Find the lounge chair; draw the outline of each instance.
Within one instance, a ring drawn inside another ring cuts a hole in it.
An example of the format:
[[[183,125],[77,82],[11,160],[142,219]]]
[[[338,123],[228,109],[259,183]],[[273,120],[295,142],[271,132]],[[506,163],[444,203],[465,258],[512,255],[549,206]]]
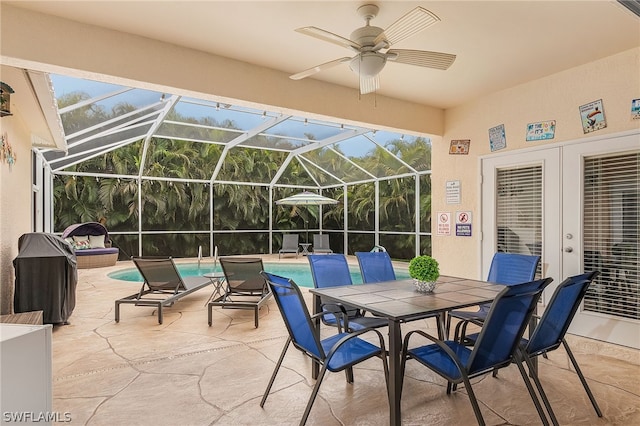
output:
[[[267,301],[271,294],[268,286],[265,280],[260,274],[264,269],[261,258],[242,258],[224,257],[219,259],[221,265],[225,276],[226,287],[222,295],[208,303],[208,325],[212,326],[212,310],[214,306],[219,306],[223,308],[240,309],[253,309],[255,327],[259,327],[259,310]]]
[[[320,253],[333,253],[333,250],[331,250],[329,240],[329,234],[314,234],[313,239],[313,252],[317,254]]]
[[[305,410],[299,424],[305,425],[327,370],[333,372],[345,371],[348,383],[353,383],[353,366],[374,357],[381,358],[386,383],[389,377],[385,345],[383,335],[376,330],[366,329],[351,333],[339,329],[337,334],[321,339],[319,338],[320,332],[316,328],[309,313],[300,289],[292,280],[264,272],[262,273],[272,291],[287,328],[289,335],[260,403],[263,408],[288,349],[291,345],[320,365],[321,368],[310,396]],[[359,336],[364,334],[371,335],[370,339],[365,340]],[[368,341],[373,340],[377,345]]]
[[[282,248],[278,251],[279,257],[284,254],[291,254],[291,253],[295,254],[297,259],[299,252],[299,238],[298,234],[284,234],[283,239]]]
[[[187,295],[210,285],[211,281],[204,277],[181,277],[172,258],[153,258],[133,257],[132,259],[142,276],[144,281],[138,293],[119,299],[115,301],[115,321],[119,323],[120,315],[119,308],[122,303],[138,306],[156,306],[159,325],[163,323],[163,307],[172,305],[181,298]]]

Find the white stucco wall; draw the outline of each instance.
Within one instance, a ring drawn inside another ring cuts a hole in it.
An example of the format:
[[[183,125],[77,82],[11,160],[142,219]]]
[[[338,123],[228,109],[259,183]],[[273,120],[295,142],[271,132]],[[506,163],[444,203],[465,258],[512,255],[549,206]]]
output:
[[[432,211],[469,211],[473,212],[472,237],[456,237],[454,229],[451,236],[433,236],[433,254],[441,264],[441,273],[473,278],[481,278],[479,263],[480,246],[479,233],[480,227],[479,156],[490,154],[488,129],[504,123],[507,147],[499,152],[511,151],[544,144],[552,144],[640,128],[640,121],[630,119],[631,100],[640,98],[640,47],[594,62],[492,94],[477,101],[445,111],[445,131],[442,141],[434,145],[432,164]],[[579,106],[602,99],[607,123],[606,128],[587,135],[583,133],[579,111]],[[526,124],[556,119],[556,137],[549,141],[525,142]],[[462,189],[461,205],[447,205],[445,199],[445,185],[448,180],[460,180]],[[470,155],[448,155],[450,140],[471,139]]]
[[[6,162],[0,162],[0,314],[12,313],[13,291],[15,276],[12,262],[18,252],[18,240],[21,235],[31,231],[31,134],[28,123],[22,115],[19,106],[21,97],[31,96],[30,92],[22,90],[24,83],[17,80],[23,79],[21,71],[11,73],[4,69],[0,76],[1,81],[10,82],[16,93],[12,95],[11,108],[13,115],[0,118],[0,133],[6,136],[14,151],[17,159],[15,163],[11,168]]]

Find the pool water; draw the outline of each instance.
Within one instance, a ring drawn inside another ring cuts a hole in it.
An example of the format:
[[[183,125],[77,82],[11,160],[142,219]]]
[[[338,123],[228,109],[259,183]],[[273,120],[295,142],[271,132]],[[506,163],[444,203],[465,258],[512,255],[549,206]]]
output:
[[[302,287],[313,287],[313,280],[311,274],[310,268],[308,264],[294,264],[274,263],[264,262],[265,271],[291,279]],[[213,264],[201,264],[199,267],[197,263],[177,263],[176,265],[179,271],[182,276],[201,276],[207,273],[216,272],[221,272],[221,268],[219,264],[214,268]],[[142,282],[143,280],[139,272],[136,268],[130,268],[119,271],[117,271],[107,274],[110,278],[119,280],[137,282]],[[350,272],[353,284],[362,283],[362,278],[358,267],[350,266]],[[409,278],[408,274],[401,271],[395,271],[398,279]]]

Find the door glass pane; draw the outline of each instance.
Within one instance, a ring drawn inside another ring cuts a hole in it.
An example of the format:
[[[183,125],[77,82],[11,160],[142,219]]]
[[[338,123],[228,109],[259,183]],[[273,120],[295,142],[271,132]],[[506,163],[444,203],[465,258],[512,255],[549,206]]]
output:
[[[584,300],[584,310],[603,313],[636,320],[640,319],[639,302],[639,268],[638,264],[639,232],[640,153],[584,159],[584,204],[583,208],[584,244],[583,261],[585,271],[599,270],[601,273],[591,286]]]
[[[497,170],[496,240],[497,244],[496,251],[503,252],[542,256],[542,165],[531,166],[502,169]],[[541,266],[544,262],[540,262],[536,276],[541,276]]]

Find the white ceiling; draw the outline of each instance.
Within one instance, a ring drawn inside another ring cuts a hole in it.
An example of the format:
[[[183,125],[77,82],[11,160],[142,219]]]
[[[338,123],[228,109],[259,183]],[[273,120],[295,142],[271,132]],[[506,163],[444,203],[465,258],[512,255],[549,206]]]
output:
[[[294,32],[297,27],[315,26],[348,38],[353,30],[365,24],[355,11],[362,4],[375,3],[381,10],[371,24],[384,28],[418,5],[428,9],[440,17],[441,22],[398,44],[393,48],[439,51],[458,55],[455,63],[445,72],[389,62],[380,75],[381,87],[377,94],[442,108],[454,107],[478,97],[640,46],[640,19],[614,1],[430,1],[416,2],[394,1],[262,1],[39,1],[5,2],[21,7],[81,22],[147,37],[286,72],[292,74],[331,60],[352,55],[347,49]],[[319,80],[354,88],[358,88],[358,77],[349,70],[347,63],[312,76]]]

